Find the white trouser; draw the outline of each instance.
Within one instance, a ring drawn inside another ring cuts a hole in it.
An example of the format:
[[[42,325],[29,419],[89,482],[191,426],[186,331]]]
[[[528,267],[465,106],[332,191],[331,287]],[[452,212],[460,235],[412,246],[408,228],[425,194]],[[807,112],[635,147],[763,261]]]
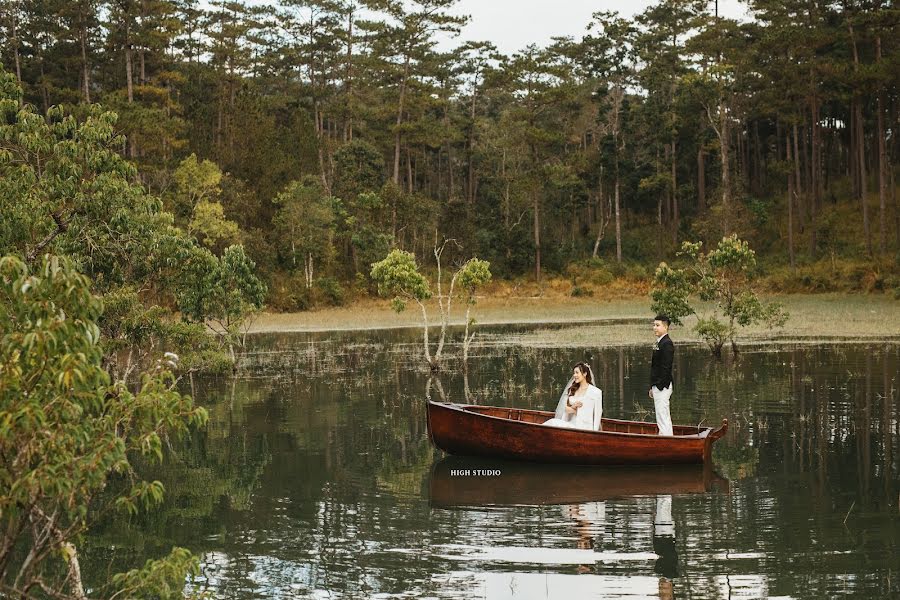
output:
[[[654,536],[667,536],[674,537],[674,522],[672,516],[672,495],[659,495],[656,500],[656,513],[654,519]]]
[[[673,430],[669,406],[674,384],[670,383],[667,388],[660,390],[655,386],[651,388],[655,405],[656,419],[660,436],[673,436]]]

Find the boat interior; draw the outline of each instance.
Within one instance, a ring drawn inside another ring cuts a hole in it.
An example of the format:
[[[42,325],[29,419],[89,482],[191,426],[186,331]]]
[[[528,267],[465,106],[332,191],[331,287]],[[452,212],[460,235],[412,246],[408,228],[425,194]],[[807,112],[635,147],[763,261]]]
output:
[[[530,423],[541,424],[555,416],[552,412],[513,408],[470,405],[455,405],[463,410],[489,416],[515,421],[520,421]],[[619,420],[603,418],[601,425],[603,431],[610,432],[634,434],[657,435],[658,430],[655,423]],[[673,433],[676,436],[706,437],[712,428],[678,425],[673,425]]]

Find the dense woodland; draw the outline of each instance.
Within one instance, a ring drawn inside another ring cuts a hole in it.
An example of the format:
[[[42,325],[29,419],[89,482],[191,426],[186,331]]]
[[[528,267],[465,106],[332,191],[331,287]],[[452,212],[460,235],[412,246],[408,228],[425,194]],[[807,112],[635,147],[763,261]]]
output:
[[[467,19],[453,15],[454,0],[283,0],[277,4],[180,0],[4,0],[1,31],[2,63],[23,88],[22,101],[46,116],[54,105],[82,120],[93,102],[117,113],[115,151],[138,168],[131,178],[173,215],[174,224],[219,257],[231,244],[242,244],[268,288],[269,306],[299,309],[372,291],[369,267],[395,246],[414,252],[426,265],[437,242],[453,237],[454,261],[476,256],[489,261],[495,277],[536,279],[587,271],[647,279],[660,260],[673,261],[683,240],[714,241],[732,232],[749,241],[783,288],[828,289],[849,277],[851,287],[895,287],[900,228],[895,176],[900,148],[896,135],[900,113],[900,8],[882,1],[749,0],[753,20],[742,23],[715,15],[715,2],[662,0],[633,18],[598,11],[579,38],[558,38],[548,47],[529,46],[507,57],[486,41],[464,41],[454,36]],[[455,49],[443,52],[439,39],[454,39]],[[55,209],[48,205],[44,219],[52,227]]]

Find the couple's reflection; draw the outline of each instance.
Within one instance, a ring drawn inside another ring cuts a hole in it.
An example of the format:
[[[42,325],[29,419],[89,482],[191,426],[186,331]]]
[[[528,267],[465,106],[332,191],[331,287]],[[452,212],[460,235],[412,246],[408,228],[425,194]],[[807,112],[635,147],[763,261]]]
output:
[[[656,508],[654,516],[653,535],[652,542],[654,551],[658,557],[654,566],[654,571],[661,576],[659,582],[659,593],[661,600],[674,599],[674,590],[673,579],[678,576],[677,569],[678,560],[675,539],[675,525],[672,513],[672,495],[663,494],[656,497]]]
[[[663,599],[675,598],[673,580],[679,576],[672,503],[681,495],[707,492],[714,489],[727,490],[728,482],[709,468],[700,466],[621,468],[576,467],[555,465],[543,465],[447,456],[434,466],[429,488],[431,505],[436,508],[504,506],[508,507],[558,505],[563,523],[569,523],[575,534],[575,549],[592,551],[593,558],[578,558],[576,572],[600,576],[602,580],[616,576],[617,566],[610,570],[609,561],[634,560],[634,554],[619,547],[636,545],[624,540],[623,535],[629,535],[630,519],[618,516],[623,508],[631,512],[636,505],[643,514],[643,523],[652,524],[653,571],[656,575],[659,597]],[[651,552],[651,541],[644,538],[636,554]],[[632,580],[636,586],[640,580],[649,578],[637,575]],[[491,472],[490,476],[474,475],[478,472]],[[557,584],[570,587],[574,583]]]
[[[675,524],[672,513],[673,497],[667,493],[656,496],[655,510],[653,516],[653,530],[652,539],[653,551],[658,557],[654,564],[654,572],[660,575],[659,582],[659,596],[661,600],[674,600],[674,578],[678,577],[678,558],[675,537]],[[578,538],[576,544],[578,549],[594,550],[600,547],[598,536],[601,535],[606,522],[606,501],[596,501],[562,506],[563,516],[575,523],[575,528]],[[579,573],[588,573],[596,571],[596,564],[580,564],[577,569]]]
[[[562,512],[564,519],[574,522],[577,536],[576,547],[582,550],[593,550],[597,547],[602,529],[606,520],[606,501],[596,501],[577,504],[562,505]],[[578,573],[589,573],[595,571],[596,563],[590,564],[580,564],[577,568]]]

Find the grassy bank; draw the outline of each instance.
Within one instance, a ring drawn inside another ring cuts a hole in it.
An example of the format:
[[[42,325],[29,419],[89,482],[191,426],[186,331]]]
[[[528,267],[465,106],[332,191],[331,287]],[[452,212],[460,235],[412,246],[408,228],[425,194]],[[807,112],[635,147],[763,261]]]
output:
[[[516,341],[525,345],[592,344],[610,345],[644,343],[649,338],[649,321],[652,317],[647,295],[631,295],[602,300],[591,298],[541,297],[492,297],[480,299],[471,313],[480,325],[522,323],[545,324],[572,323],[578,327],[516,335]],[[900,340],[900,302],[887,295],[815,294],[767,297],[783,302],[791,316],[783,330],[769,330],[763,327],[749,328],[742,332],[739,341],[782,341],[821,339]],[[393,312],[385,300],[365,300],[351,306],[298,313],[263,314],[253,323],[252,332],[290,332],[370,329],[420,326],[422,313],[414,305],[399,315]],[[700,341],[692,330],[696,318],[690,317],[682,327],[673,327],[673,336],[682,341]],[[451,312],[451,324],[464,324],[464,305],[455,305]],[[437,323],[439,313],[436,304],[428,306],[430,323]]]

